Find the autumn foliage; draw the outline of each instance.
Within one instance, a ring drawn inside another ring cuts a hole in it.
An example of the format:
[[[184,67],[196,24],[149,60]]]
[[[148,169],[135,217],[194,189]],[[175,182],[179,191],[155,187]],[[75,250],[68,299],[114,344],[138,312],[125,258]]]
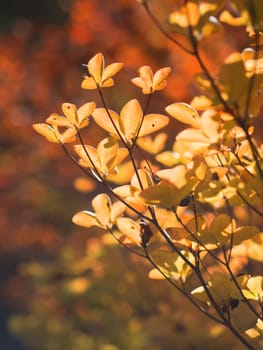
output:
[[[182,4],[166,1],[159,16],[155,12],[159,5],[143,0],[135,5],[145,10],[144,16],[152,21],[156,28],[167,41],[165,50],[173,52],[173,46],[193,61],[192,67],[197,87],[187,103],[176,96],[177,84],[173,75],[177,74],[172,61],[158,68],[144,64],[137,68],[139,72],[126,82],[117,79],[125,70],[125,57],[121,51],[115,54],[117,62],[108,61],[102,53],[104,44],[84,65],[84,73],[80,85],[85,94],[80,103],[63,102],[60,111],[49,115],[44,122],[34,122],[33,129],[48,141],[60,147],[82,175],[76,180],[75,187],[83,193],[98,186],[88,208],[76,212],[72,219],[73,223],[86,229],[91,236],[84,257],[72,255],[63,250],[57,262],[46,269],[37,264],[23,265],[21,272],[33,279],[39,278],[46,281],[46,286],[40,288],[38,297],[43,293],[52,299],[47,305],[52,315],[60,298],[74,306],[76,321],[70,320],[65,327],[58,326],[56,316],[54,323],[59,330],[58,348],[64,348],[63,335],[69,328],[72,334],[76,323],[82,331],[80,336],[70,340],[72,350],[77,343],[80,349],[129,349],[127,339],[132,338],[132,326],[128,321],[131,305],[134,301],[126,289],[120,306],[113,303],[111,314],[120,308],[127,317],[123,322],[127,322],[130,333],[122,344],[111,338],[110,345],[104,340],[95,341],[97,328],[86,333],[81,327],[94,319],[87,312],[87,298],[92,295],[92,285],[101,282],[106,269],[117,279],[126,273],[118,266],[119,245],[132,255],[124,255],[127,266],[151,266],[148,273],[151,283],[150,294],[161,290],[158,301],[151,303],[149,308],[159,306],[160,320],[153,320],[152,316],[137,323],[137,330],[143,322],[154,328],[164,318],[171,316],[170,305],[164,300],[176,289],[176,297],[185,299],[186,310],[195,311],[197,315],[188,320],[194,324],[200,317],[208,331],[200,338],[193,330],[185,329],[185,340],[179,339],[175,346],[167,328],[162,327],[158,338],[170,348],[190,349],[193,343],[199,350],[206,344],[212,349],[219,348],[223,338],[226,346],[238,349],[263,349],[263,322],[262,229],[263,205],[263,152],[262,137],[257,131],[262,115],[262,92],[263,78],[262,61],[263,5],[257,1],[203,1],[187,0]],[[224,29],[230,32],[240,26],[243,46],[230,52],[226,44],[223,52],[224,58],[215,68],[206,53],[218,35],[223,38]],[[73,31],[79,33],[77,44],[91,39],[86,35],[83,16]],[[136,276],[120,283],[132,287],[145,282],[140,270]],[[47,291],[65,265],[65,272],[52,297]],[[130,349],[155,349],[150,340],[138,341],[132,345]],[[108,247],[105,254],[113,267],[101,267],[102,244]],[[39,306],[34,309],[35,322],[41,330],[41,316],[46,313]],[[75,6],[88,6],[91,13],[96,8],[95,1],[88,5],[79,0]],[[116,104],[114,91],[119,84],[123,93]],[[13,319],[12,329],[22,329],[19,319]],[[143,300],[148,299],[146,289],[139,287]],[[93,272],[92,278],[87,278],[87,265]],[[161,17],[166,15],[166,24]],[[127,65],[131,69],[129,58]]]

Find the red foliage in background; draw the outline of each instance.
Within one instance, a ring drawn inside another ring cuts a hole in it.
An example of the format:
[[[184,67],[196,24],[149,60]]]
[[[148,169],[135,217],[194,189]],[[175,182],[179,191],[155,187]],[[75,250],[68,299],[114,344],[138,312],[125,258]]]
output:
[[[85,63],[97,52],[103,51],[107,60],[125,63],[125,69],[118,79],[118,87],[115,93],[111,92],[109,96],[113,105],[120,106],[130,96],[137,93],[135,88],[127,85],[127,80],[135,76],[138,68],[142,65],[150,65],[155,69],[165,66],[174,66],[167,88],[162,96],[162,107],[170,101],[188,101],[195,92],[195,85],[188,82],[200,69],[190,56],[181,53],[180,49],[170,45],[154,27],[141,8],[134,0],[114,0],[114,7],[111,0],[73,0],[70,6],[62,3],[67,14],[67,20],[62,24],[38,22],[33,19],[17,18],[13,23],[9,32],[0,35],[0,96],[1,126],[0,183],[2,205],[0,209],[0,240],[1,268],[4,272],[5,284],[2,290],[3,302],[11,302],[18,304],[24,297],[28,299],[28,289],[13,270],[19,262],[37,258],[41,260],[53,258],[63,245],[71,244],[80,256],[83,250],[83,243],[87,237],[79,233],[84,232],[71,224],[70,218],[74,212],[88,204],[88,196],[75,193],[70,185],[78,174],[78,170],[64,157],[61,149],[45,142],[34,133],[31,123],[37,123],[52,111],[60,111],[61,102],[73,102],[78,105],[86,101],[86,92],[80,89],[81,76],[85,71],[80,64]],[[207,62],[214,71],[218,65],[229,52],[236,48],[237,43],[230,37],[226,46],[222,46],[220,40],[214,43],[213,48],[210,52],[204,42],[204,49]],[[157,96],[153,102],[152,108],[160,109],[160,101]],[[95,140],[89,139],[89,143],[97,142],[99,136],[91,132]],[[160,19],[167,12],[165,8],[159,13]],[[174,1],[167,1],[168,9]]]

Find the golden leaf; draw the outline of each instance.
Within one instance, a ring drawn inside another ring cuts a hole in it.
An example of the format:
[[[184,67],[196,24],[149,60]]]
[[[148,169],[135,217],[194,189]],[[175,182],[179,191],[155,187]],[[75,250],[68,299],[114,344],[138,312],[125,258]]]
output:
[[[165,108],[166,112],[174,118],[179,121],[189,125],[195,128],[199,128],[200,126],[200,117],[198,113],[192,106],[185,103],[173,103]]]

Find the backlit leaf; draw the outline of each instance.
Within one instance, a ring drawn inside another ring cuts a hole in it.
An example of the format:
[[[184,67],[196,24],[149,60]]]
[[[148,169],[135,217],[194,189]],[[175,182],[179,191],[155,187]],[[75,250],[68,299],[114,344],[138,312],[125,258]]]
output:
[[[111,214],[111,205],[112,207],[111,201],[108,195],[104,193],[101,193],[94,198],[91,203],[96,213],[96,217],[101,224],[106,227],[110,227],[111,226],[111,222],[110,218]]]
[[[108,110],[112,119],[112,122],[107,112],[104,108],[96,108],[92,116],[95,121],[100,127],[108,132],[112,135],[118,138],[119,138],[118,134],[114,126],[114,124],[119,132],[120,132],[119,123],[119,117],[117,113],[112,110]]]
[[[121,233],[122,233],[128,238],[130,242],[134,244],[141,245],[141,241],[140,224],[135,221],[127,217],[122,217],[124,218],[118,218],[117,221],[117,226]]]
[[[133,99],[126,103],[123,107],[120,113],[120,117],[119,121],[120,129],[126,140],[130,140],[134,139],[137,134],[140,124],[141,121],[143,116],[141,107],[139,103],[136,99]]]
[[[99,224],[96,218],[95,214],[89,211],[80,211],[73,216],[72,221],[75,224],[84,227],[99,226]]]
[[[40,123],[38,124],[34,124],[33,127],[35,131],[36,131],[43,136],[50,142],[57,143],[59,143],[59,141],[56,136],[52,127],[44,123]]]
[[[160,270],[167,276],[179,282],[184,283],[189,275],[192,273],[192,270],[186,262],[187,260],[193,264],[194,262],[194,258],[191,254],[187,252],[181,251],[182,255],[186,257],[186,261],[182,258],[177,253],[166,250],[156,250],[151,253],[151,257]]]
[[[159,130],[168,124],[169,118],[163,115],[159,114],[149,114],[142,117],[142,110],[139,102],[135,99],[129,101],[125,104],[121,110],[120,116],[112,110],[107,111],[110,113],[111,119],[107,112],[104,108],[97,108],[93,113],[93,117],[95,121],[100,127],[108,132],[115,137],[118,138],[122,137],[126,142],[131,143],[132,141],[137,135],[140,124],[141,126],[138,137],[144,136]],[[143,123],[141,123],[143,117]]]
[[[166,133],[159,133],[161,134],[157,134],[156,136],[152,138],[148,136],[142,137],[138,139],[137,144],[144,150],[151,154],[155,154],[160,153],[163,149],[168,136],[167,135]]]
[[[175,103],[170,105],[165,108],[166,112],[174,118],[179,121],[189,125],[195,128],[199,128],[200,126],[200,117],[198,113],[192,106],[185,103]]]
[[[141,128],[140,127],[139,137],[147,135],[157,131],[161,129],[166,126],[169,122],[169,118],[168,117],[161,114],[148,114],[144,116],[143,122]]]
[[[188,180],[186,185],[179,189],[168,181],[163,180],[158,184],[154,186],[151,186],[141,192],[140,195],[145,202],[150,205],[157,205],[161,207],[174,210],[178,206],[182,199],[192,192],[193,188],[198,182],[197,178],[192,178]]]

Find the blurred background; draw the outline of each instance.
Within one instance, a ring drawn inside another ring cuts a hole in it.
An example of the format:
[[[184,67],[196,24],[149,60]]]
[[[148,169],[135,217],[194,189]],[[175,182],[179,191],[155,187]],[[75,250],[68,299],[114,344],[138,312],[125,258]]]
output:
[[[1,2],[0,9],[0,184],[1,193],[0,236],[0,350],[140,350],[203,349],[204,339],[206,343],[206,349],[240,348],[231,337],[219,327],[205,320],[165,282],[150,281],[147,276],[149,268],[143,261],[114,245],[94,229],[87,230],[74,226],[70,219],[77,210],[90,209],[90,201],[96,191],[94,184],[90,183],[86,192],[78,192],[76,179],[80,174],[58,146],[47,142],[33,131],[31,124],[44,121],[51,112],[60,112],[62,102],[72,102],[78,105],[94,100],[99,104],[96,94],[81,90],[80,83],[85,70],[82,65],[98,52],[103,52],[107,62],[125,62],[125,67],[116,78],[116,88],[105,93],[111,107],[117,110],[129,99],[135,96],[143,100],[136,88],[128,81],[137,75],[137,69],[142,65],[150,65],[155,69],[164,66],[172,66],[173,70],[167,89],[153,100],[152,109],[162,111],[167,104],[176,101],[188,102],[197,91],[192,78],[199,69],[192,59],[165,40],[148,18],[141,5],[134,0],[10,0]],[[240,38],[240,31],[236,30],[227,39],[204,43],[204,55],[209,67],[216,72],[216,68],[226,55],[244,44]],[[160,19],[168,13],[175,1],[151,2]],[[89,143],[96,144],[101,136],[91,131],[88,138]]]

